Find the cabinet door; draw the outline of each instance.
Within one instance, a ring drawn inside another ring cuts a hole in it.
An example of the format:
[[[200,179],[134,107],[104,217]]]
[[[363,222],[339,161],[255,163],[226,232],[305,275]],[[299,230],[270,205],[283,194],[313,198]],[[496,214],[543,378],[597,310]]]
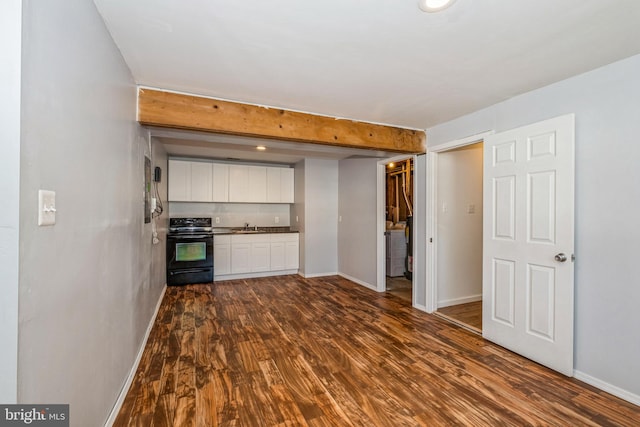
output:
[[[294,169],[290,168],[281,168],[280,173],[280,184],[281,188],[280,193],[280,203],[294,203]]]
[[[213,163],[212,174],[213,178],[212,187],[212,202],[229,202],[229,165],[223,164]]]
[[[229,165],[229,202],[247,202],[249,195],[249,171],[248,166],[242,165]]]
[[[297,270],[299,267],[299,243],[297,239],[294,241],[289,241],[285,243],[285,269],[290,270]]]
[[[269,167],[266,170],[266,178],[267,180],[266,191],[267,203],[281,203],[281,168]]]
[[[251,243],[251,252],[250,256],[251,264],[251,272],[258,272],[269,271],[271,262],[270,257],[270,243],[266,242],[262,242],[258,243]]]
[[[271,255],[270,253],[271,261],[270,270],[272,271],[285,270],[285,242],[272,242],[271,245]]]
[[[191,201],[202,202],[212,202],[212,163],[208,162],[191,162]]]
[[[215,244],[214,247],[214,275],[226,275],[231,273],[231,248],[230,244]]]
[[[267,198],[266,194],[267,192],[266,171],[267,167],[257,166],[248,166],[248,200],[244,201],[255,203],[265,203]]]
[[[178,160],[169,160],[168,179],[168,201],[191,201],[191,162]]]
[[[242,273],[246,273],[251,271],[250,257],[251,249],[251,243],[233,243],[231,246],[231,273],[234,274]]]

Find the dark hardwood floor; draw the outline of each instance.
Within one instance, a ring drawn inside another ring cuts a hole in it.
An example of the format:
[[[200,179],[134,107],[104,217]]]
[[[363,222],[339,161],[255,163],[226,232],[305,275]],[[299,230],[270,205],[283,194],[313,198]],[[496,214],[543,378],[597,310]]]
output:
[[[336,276],[310,279],[295,275],[168,288],[136,376],[114,426],[499,426],[551,425],[556,426],[640,426],[640,408],[573,379],[569,379],[492,344],[470,332],[412,308],[406,301],[386,293],[377,293]]]
[[[482,301],[478,301],[476,302],[467,303],[446,307],[438,308],[437,313],[457,323],[460,323],[467,326],[480,333],[482,332]]]
[[[390,277],[386,276],[386,292],[396,296],[406,301],[411,305],[412,297],[412,281],[407,279],[404,277]]]

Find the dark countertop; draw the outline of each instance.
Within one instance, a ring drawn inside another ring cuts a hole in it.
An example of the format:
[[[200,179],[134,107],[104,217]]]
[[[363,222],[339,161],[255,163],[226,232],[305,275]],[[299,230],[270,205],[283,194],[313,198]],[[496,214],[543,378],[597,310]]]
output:
[[[246,232],[242,227],[237,227],[227,228],[219,227],[213,229],[213,235],[222,235],[245,234],[265,234],[288,233],[298,233],[298,230],[291,230],[290,227],[258,227],[256,231],[252,226]]]

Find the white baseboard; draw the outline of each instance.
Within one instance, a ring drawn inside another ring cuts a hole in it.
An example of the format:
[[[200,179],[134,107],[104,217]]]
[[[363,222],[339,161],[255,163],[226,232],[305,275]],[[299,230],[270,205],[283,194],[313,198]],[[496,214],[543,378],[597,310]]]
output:
[[[437,308],[442,308],[450,306],[468,303],[480,301],[482,300],[482,294],[477,294],[479,295],[474,295],[465,297],[446,300],[438,301]]]
[[[154,324],[166,291],[167,286],[165,283],[159,298],[154,312],[151,318],[133,365],[126,380],[114,405],[105,423],[105,427],[111,427],[120,411],[125,398],[129,390],[134,378],[140,362],[150,334]]]
[[[305,278],[314,278],[319,277],[334,276],[340,274],[336,272],[326,272],[324,273],[320,273],[308,274],[300,273],[301,276]]]
[[[413,307],[424,312],[428,313],[427,307],[424,305],[418,304],[414,304]]]
[[[610,394],[636,405],[640,406],[640,395],[635,394],[623,389],[591,376],[578,370],[574,370],[574,378],[575,378],[597,388]]]
[[[343,273],[338,272],[338,275],[348,280],[365,287],[375,291],[377,291],[377,287],[376,286],[363,281]]]
[[[255,278],[276,276],[285,275],[298,274],[298,270],[282,270],[278,271],[274,271],[258,272],[248,273],[234,274],[222,275],[214,276],[214,282],[218,281],[229,280],[242,279]]]

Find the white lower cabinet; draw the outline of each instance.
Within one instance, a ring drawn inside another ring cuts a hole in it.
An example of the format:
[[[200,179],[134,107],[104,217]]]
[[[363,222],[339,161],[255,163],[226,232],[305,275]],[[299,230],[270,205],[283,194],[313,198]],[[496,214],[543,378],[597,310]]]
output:
[[[248,236],[251,242],[251,249],[250,258],[251,272],[264,272],[270,270],[270,234],[260,234],[256,235],[252,235]]]
[[[291,240],[285,243],[285,270],[297,270],[299,267],[299,246],[298,235],[295,235],[295,241]]]
[[[251,272],[251,264],[250,260],[251,250],[251,243],[231,243],[231,273],[233,274],[246,273]]]
[[[224,276],[231,279],[236,275],[243,277],[250,277],[254,274],[261,276],[286,272],[297,271],[299,266],[299,237],[297,233],[261,233],[255,234],[221,235],[214,236],[214,275],[218,277]]]
[[[285,242],[270,242],[271,247],[271,251],[270,268],[271,271],[285,270]]]
[[[247,273],[251,272],[251,242],[244,237],[251,237],[249,236],[231,236],[231,274]]]
[[[231,273],[231,254],[230,235],[222,235],[220,236],[214,236],[214,275],[226,275]]]
[[[282,270],[297,270],[299,266],[299,235],[296,233],[280,233],[271,235],[271,249],[272,253],[271,260],[271,271]]]

